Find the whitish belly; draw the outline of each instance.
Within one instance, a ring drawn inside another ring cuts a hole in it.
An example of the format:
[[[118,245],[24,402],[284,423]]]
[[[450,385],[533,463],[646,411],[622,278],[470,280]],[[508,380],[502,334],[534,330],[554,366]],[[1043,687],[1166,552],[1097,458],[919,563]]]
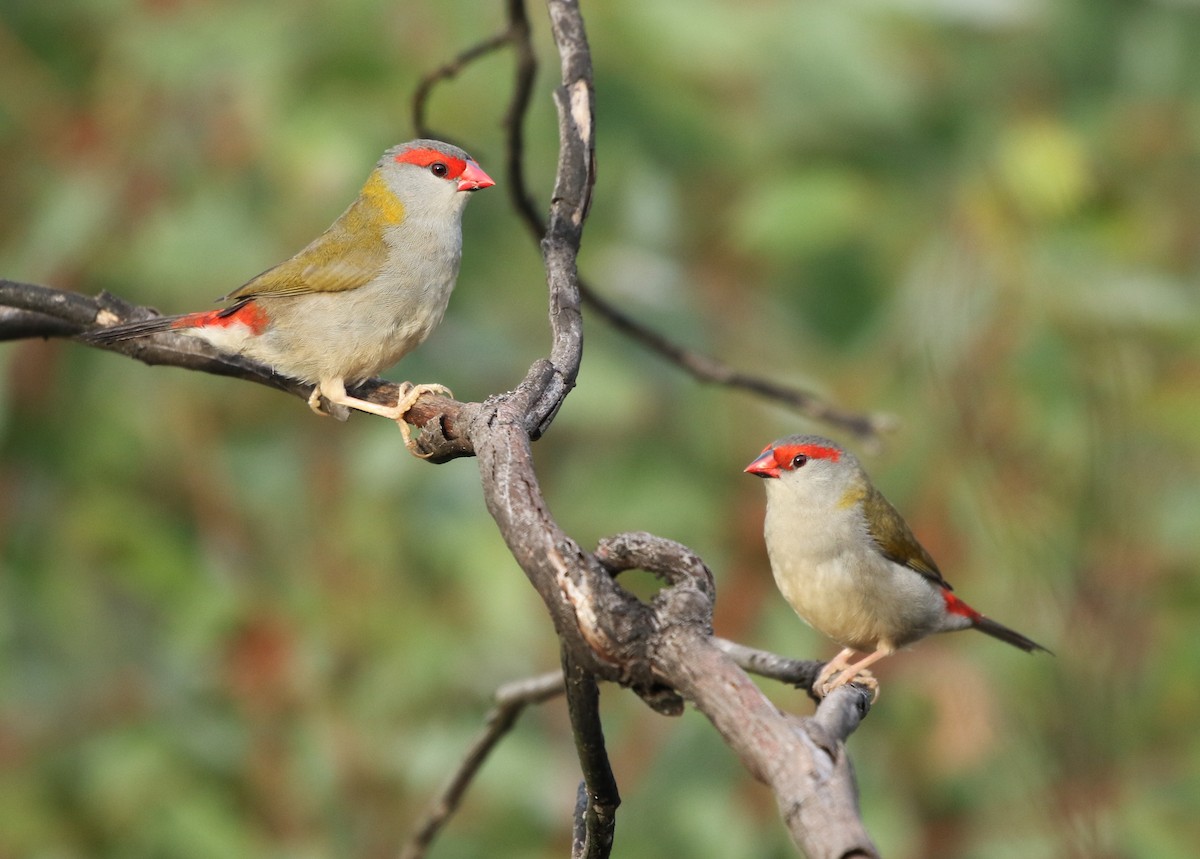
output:
[[[773,564],[777,584],[790,605],[805,622],[843,647],[869,652],[879,648],[895,650],[937,630],[943,613],[940,592],[920,575],[880,557],[865,563],[856,558],[836,557],[823,562],[802,566],[785,562]]]

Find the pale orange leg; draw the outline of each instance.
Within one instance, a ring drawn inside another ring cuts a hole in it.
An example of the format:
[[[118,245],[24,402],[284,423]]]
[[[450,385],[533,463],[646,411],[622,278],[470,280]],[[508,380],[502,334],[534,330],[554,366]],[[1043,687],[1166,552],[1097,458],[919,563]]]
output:
[[[829,662],[823,668],[814,682],[812,690],[819,695],[823,695],[820,691],[831,677],[844,669],[850,662],[856,651],[851,648],[846,648],[841,651]]]
[[[849,664],[848,654],[854,654],[853,650],[843,650],[833,662],[842,661],[838,666],[827,665],[814,685],[814,689],[822,698],[837,687],[853,682],[867,686],[873,693],[872,702],[878,698],[878,682],[866,668],[895,651],[893,649],[880,647],[856,663]],[[836,677],[830,678],[836,670],[840,670]]]
[[[345,390],[344,379],[323,379],[314,390],[309,399],[309,405],[316,413],[324,415],[330,414],[340,420],[345,420],[348,416],[347,407],[393,420],[399,424],[406,447],[415,455],[420,455],[416,449],[408,425],[404,420],[404,416],[420,397],[427,393],[453,397],[452,391],[439,384],[415,384],[408,382],[399,383],[401,400],[394,406],[386,406],[350,396]],[[326,411],[321,401],[322,396],[333,407],[333,411]]]
[[[318,414],[332,416],[341,421],[348,420],[350,408],[396,420],[395,408],[382,405],[350,396],[346,391],[343,378],[332,378],[322,379],[314,389],[308,401],[311,408]]]
[[[318,384],[313,390],[308,399],[308,404],[312,411],[323,417],[333,417],[340,421],[346,421],[349,416],[349,410],[343,405],[338,404],[334,398],[334,392],[326,392],[325,386]],[[323,394],[328,402],[328,407],[323,399]],[[342,390],[345,398],[343,385]]]

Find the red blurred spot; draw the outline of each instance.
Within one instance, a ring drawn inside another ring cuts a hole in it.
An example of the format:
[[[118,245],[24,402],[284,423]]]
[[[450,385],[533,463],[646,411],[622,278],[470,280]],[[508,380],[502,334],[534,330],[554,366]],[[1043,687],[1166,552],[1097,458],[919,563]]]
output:
[[[232,696],[250,711],[262,715],[284,709],[293,697],[294,643],[292,633],[279,618],[261,615],[246,620],[242,626],[233,633],[226,646],[225,673]]]

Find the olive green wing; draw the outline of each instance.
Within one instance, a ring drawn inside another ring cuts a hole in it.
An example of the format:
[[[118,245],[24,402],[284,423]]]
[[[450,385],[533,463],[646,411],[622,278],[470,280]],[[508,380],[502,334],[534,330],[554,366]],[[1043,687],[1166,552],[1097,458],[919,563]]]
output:
[[[293,257],[265,271],[225,297],[228,301],[263,297],[281,297],[352,290],[363,286],[376,276],[387,261],[388,249],[383,236],[385,221],[361,196],[320,236]],[[387,219],[386,223],[397,223],[398,220]]]
[[[865,495],[863,502],[870,535],[881,554],[893,562],[909,568],[920,574],[935,584],[948,590],[952,590],[951,586],[943,577],[935,561],[917,540],[902,517],[880,492],[872,487]]]

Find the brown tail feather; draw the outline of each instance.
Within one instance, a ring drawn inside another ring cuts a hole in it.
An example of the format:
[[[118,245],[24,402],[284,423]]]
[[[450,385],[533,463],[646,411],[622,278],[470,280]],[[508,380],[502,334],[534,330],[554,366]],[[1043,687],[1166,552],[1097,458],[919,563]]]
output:
[[[988,635],[1017,647],[1027,652],[1042,651],[1053,654],[1050,650],[1019,633],[987,617],[980,615],[974,620],[973,627]]]
[[[81,335],[82,339],[97,343],[110,343],[134,339],[172,329],[184,328],[189,326],[178,324],[186,315],[162,316],[105,328],[98,328]]]

